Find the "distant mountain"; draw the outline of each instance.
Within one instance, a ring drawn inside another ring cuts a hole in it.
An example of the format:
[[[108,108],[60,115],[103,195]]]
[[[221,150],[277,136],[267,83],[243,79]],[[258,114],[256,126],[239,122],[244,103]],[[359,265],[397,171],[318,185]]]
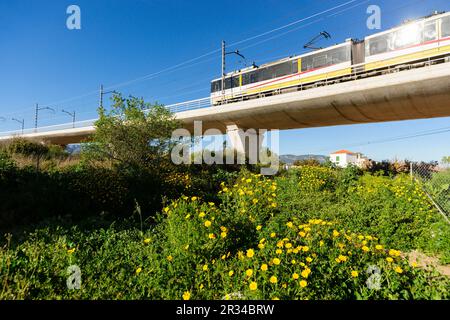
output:
[[[296,155],[288,154],[286,155],[281,155],[280,157],[280,161],[285,163],[288,164],[292,164],[296,161],[298,160],[315,159],[319,161],[321,163],[323,163],[327,161],[329,157],[324,155]]]

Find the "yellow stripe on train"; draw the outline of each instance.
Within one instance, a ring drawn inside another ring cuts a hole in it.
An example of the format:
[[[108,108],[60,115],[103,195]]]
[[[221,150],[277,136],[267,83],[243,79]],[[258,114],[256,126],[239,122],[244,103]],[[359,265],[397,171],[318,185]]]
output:
[[[297,85],[324,80],[337,77],[351,74],[352,68],[346,68],[344,69],[335,71],[308,77],[298,79],[294,80],[266,86],[257,89],[251,90],[241,93],[243,95],[258,93],[270,90],[281,89]]]

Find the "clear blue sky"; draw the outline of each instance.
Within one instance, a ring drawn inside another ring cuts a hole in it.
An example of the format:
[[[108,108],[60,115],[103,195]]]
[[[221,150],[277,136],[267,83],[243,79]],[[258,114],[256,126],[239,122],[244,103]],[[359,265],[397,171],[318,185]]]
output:
[[[0,131],[17,129],[20,124],[10,121],[10,117],[25,118],[27,128],[33,126],[34,104],[50,105],[58,111],[54,114],[43,110],[40,124],[45,125],[71,121],[60,109],[76,110],[80,120],[95,118],[98,101],[98,88],[101,83],[108,87],[151,74],[220,48],[222,38],[230,43],[242,40],[347,2],[350,0],[332,0],[309,1],[301,0],[181,1],[159,0],[2,0],[0,4],[0,116],[8,120],[0,122]],[[394,158],[420,160],[440,159],[443,155],[450,155],[450,133],[385,143],[354,146],[376,140],[450,126],[450,118],[440,119],[282,131],[281,136],[281,153],[305,154],[310,153],[326,154],[337,149],[345,148],[366,153],[370,157],[378,160]],[[240,49],[250,63],[254,61],[259,63],[301,52],[303,44],[324,29],[333,35],[332,41],[320,43],[324,46],[340,42],[350,37],[361,38],[374,32],[366,28],[366,9],[371,4],[378,4],[382,10],[382,29],[390,28],[405,19],[423,16],[435,10],[450,10],[450,2],[446,0],[388,0],[370,1],[358,0],[343,7],[271,34],[241,44],[229,49]],[[220,75],[220,51],[177,69],[145,80],[117,87],[120,92],[144,97],[148,101],[157,101],[167,104],[209,96],[209,80]],[[67,30],[66,25],[66,9],[71,3],[81,7],[82,30]],[[228,70],[244,65],[239,59],[229,57]]]

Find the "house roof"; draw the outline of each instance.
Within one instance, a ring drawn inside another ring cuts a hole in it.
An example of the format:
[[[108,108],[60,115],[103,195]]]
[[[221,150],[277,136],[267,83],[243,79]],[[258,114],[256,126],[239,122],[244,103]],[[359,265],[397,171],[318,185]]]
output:
[[[332,153],[330,154],[348,154],[352,155],[356,153],[346,150],[340,150]]]

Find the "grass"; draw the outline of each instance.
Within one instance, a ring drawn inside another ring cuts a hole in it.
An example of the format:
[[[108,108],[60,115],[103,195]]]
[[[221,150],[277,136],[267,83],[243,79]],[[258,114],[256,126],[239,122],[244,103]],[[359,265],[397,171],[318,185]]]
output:
[[[450,226],[444,222],[418,187],[401,175],[394,178],[358,174],[354,172],[306,166],[274,179],[269,179],[246,172],[233,181],[222,183],[218,192],[210,197],[214,202],[199,196],[184,196],[169,202],[155,218],[141,220],[140,209],[136,210],[134,218],[107,223],[98,218],[71,227],[59,221],[50,227],[42,227],[21,237],[6,238],[0,252],[0,299],[283,299],[449,299],[450,280],[434,270],[426,270],[410,263],[406,257],[409,252],[416,249],[440,258],[443,263],[449,263]],[[72,265],[80,266],[81,274],[81,289],[72,291],[67,288],[68,268]]]

